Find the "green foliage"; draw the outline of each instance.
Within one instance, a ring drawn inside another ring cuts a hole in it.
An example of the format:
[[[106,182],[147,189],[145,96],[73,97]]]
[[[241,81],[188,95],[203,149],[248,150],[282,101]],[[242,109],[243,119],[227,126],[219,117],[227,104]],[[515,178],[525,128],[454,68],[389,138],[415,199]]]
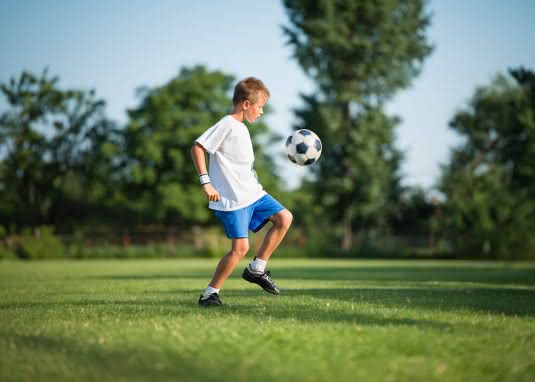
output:
[[[309,128],[317,132],[322,138],[325,149],[324,154],[314,170],[318,173],[317,181],[308,188],[317,192],[319,204],[325,207],[327,215],[334,221],[342,221],[349,215],[352,223],[360,229],[385,225],[386,219],[393,211],[394,206],[398,201],[401,190],[398,170],[402,155],[394,146],[394,128],[398,122],[396,118],[390,118],[378,109],[364,109],[358,114],[344,122],[342,117],[335,105],[329,105],[305,96],[305,107],[298,111],[299,123],[298,128]]]
[[[15,253],[4,246],[5,245],[0,244],[0,260],[13,260],[17,258]]]
[[[221,226],[220,225],[213,227],[204,229],[198,232],[199,237],[197,239],[199,243],[199,247],[198,252],[202,257],[216,258],[218,259],[225,255],[231,248],[231,242],[226,236]]]
[[[450,123],[451,127],[464,138],[464,142],[453,151],[449,164],[443,168],[440,187],[446,198],[441,226],[441,233],[452,242],[454,250],[463,254],[493,258],[511,258],[532,257],[535,249],[535,239],[533,228],[535,224],[535,172],[533,166],[535,162],[535,73],[524,69],[510,71],[511,77],[499,76],[488,86],[479,88],[466,108],[458,112]]]
[[[436,228],[433,224],[433,220],[440,211],[437,206],[438,200],[434,199],[430,201],[425,191],[419,187],[407,187],[404,191],[401,197],[395,213],[390,223],[393,232],[399,235],[410,235],[426,237]]]
[[[0,90],[7,102],[8,109],[0,115],[0,142],[3,148],[0,160],[0,211],[6,223],[16,223],[20,226],[35,226],[43,224],[66,224],[69,218],[77,213],[77,207],[86,205],[92,201],[95,191],[103,184],[109,184],[110,158],[117,152],[117,145],[113,138],[116,127],[104,117],[104,101],[95,98],[95,91],[63,90],[58,87],[58,77],[49,77],[46,71],[39,77],[30,72],[24,71],[19,78],[11,78],[8,83],[0,84]]]
[[[396,90],[407,87],[421,69],[424,58],[432,51],[424,33],[430,22],[429,16],[424,13],[424,0],[369,0],[305,1],[285,0],[284,3],[291,23],[283,27],[289,44],[294,50],[294,55],[307,74],[314,79],[327,99],[334,99],[338,102],[345,103],[353,101],[361,105],[379,103],[393,95]]]
[[[34,231],[26,230],[17,238],[15,245],[15,251],[18,257],[22,259],[30,259],[34,260],[38,259],[61,258],[64,254],[64,246],[60,238],[54,234],[53,228],[48,226],[41,226]]]
[[[396,91],[409,85],[413,77],[418,74],[424,59],[432,50],[423,34],[429,23],[429,17],[425,14],[422,0],[393,1],[328,1],[312,2],[288,0],[284,2],[291,23],[283,28],[296,58],[307,74],[317,83],[319,91],[311,96],[303,96],[303,107],[296,111],[298,121],[294,127],[314,130],[322,139],[325,149],[316,168],[318,197],[315,202],[323,206],[329,221],[343,224],[342,245],[346,250],[351,247],[355,229],[386,229],[401,196],[399,166],[403,155],[394,146],[394,129],[399,120],[384,113],[383,105]]]
[[[192,257],[201,257],[201,252],[190,246],[175,246],[171,247],[165,244],[153,244],[143,245],[131,245],[127,247],[116,245],[90,246],[92,247],[71,245],[65,250],[65,258],[84,259],[142,259]]]

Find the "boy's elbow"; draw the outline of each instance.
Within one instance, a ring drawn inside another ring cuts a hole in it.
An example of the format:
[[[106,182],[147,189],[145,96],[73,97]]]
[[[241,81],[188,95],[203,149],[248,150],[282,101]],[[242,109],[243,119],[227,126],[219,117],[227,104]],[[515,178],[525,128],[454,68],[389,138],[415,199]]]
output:
[[[205,150],[204,147],[197,142],[194,142],[191,149],[191,153],[192,155],[199,154],[204,154]]]

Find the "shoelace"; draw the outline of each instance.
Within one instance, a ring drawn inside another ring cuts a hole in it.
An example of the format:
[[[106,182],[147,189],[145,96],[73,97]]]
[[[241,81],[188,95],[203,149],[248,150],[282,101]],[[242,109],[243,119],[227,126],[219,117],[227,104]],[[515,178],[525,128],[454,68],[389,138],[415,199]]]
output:
[[[269,270],[265,272],[262,276],[263,277],[272,283],[273,283],[273,281],[270,277],[271,273]]]

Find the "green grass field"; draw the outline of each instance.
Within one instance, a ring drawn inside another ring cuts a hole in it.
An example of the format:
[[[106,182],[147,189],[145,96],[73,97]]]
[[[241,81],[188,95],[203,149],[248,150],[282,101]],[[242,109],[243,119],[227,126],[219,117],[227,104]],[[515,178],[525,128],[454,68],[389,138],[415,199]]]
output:
[[[209,280],[217,260],[76,261],[20,262],[0,262],[0,381],[82,381],[86,380],[113,381],[400,381],[535,381],[535,263],[511,263],[432,261],[374,261],[273,259],[269,265],[282,292],[280,296],[269,295],[255,285],[244,282],[239,276],[246,261],[242,262],[221,293],[225,307],[204,309],[197,305],[198,296]]]

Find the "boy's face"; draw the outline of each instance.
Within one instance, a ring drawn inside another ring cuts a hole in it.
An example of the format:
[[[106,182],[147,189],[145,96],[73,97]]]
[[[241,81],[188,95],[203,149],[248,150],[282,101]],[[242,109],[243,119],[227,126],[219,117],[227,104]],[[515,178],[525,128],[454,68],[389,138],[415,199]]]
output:
[[[256,103],[252,103],[248,100],[244,101],[243,106],[244,112],[244,116],[247,121],[251,123],[260,117],[263,113],[263,107],[267,101],[266,96],[260,95]]]

